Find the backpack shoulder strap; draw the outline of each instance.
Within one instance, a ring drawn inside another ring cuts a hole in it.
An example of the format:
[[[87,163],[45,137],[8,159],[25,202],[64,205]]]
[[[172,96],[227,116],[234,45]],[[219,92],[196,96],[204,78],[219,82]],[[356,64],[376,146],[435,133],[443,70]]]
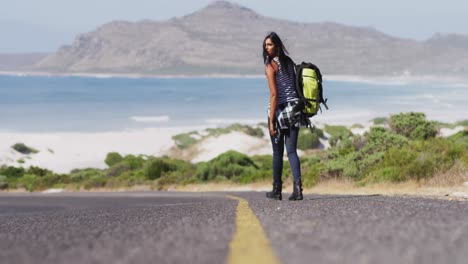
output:
[[[299,65],[295,65],[294,70],[295,68],[295,84],[296,92],[301,103],[301,104],[305,106],[306,104],[307,103],[303,94],[302,85],[303,85],[302,80],[303,63]]]

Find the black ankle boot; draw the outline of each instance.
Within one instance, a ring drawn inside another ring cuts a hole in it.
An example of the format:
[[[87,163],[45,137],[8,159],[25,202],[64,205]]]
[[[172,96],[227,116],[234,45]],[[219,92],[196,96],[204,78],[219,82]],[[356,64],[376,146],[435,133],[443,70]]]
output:
[[[303,196],[302,191],[303,191],[302,187],[302,183],[301,181],[295,182],[297,181],[294,181],[293,186],[293,192],[291,196],[289,198],[290,201],[297,200],[303,200]]]
[[[271,192],[267,192],[266,195],[267,198],[269,198],[277,200],[282,200],[282,183],[273,183],[273,188]]]

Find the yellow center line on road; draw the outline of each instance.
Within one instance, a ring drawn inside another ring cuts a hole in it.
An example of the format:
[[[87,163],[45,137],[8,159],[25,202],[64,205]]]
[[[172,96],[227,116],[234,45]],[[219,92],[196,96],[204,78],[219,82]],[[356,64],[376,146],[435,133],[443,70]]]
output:
[[[238,202],[236,217],[236,232],[230,244],[230,250],[227,262],[229,264],[245,264],[254,263],[258,264],[260,263],[279,264],[280,262],[275,255],[259,221],[249,206],[247,200],[233,196],[226,196],[229,198],[237,200]]]

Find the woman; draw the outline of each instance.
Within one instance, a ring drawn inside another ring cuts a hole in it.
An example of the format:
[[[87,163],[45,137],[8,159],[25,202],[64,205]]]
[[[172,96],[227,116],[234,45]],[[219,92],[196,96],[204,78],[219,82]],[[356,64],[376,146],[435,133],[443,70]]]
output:
[[[270,94],[270,98],[268,116],[269,131],[273,149],[273,191],[266,193],[266,197],[278,200],[282,200],[282,178],[284,145],[286,145],[287,154],[294,179],[293,192],[289,200],[303,200],[301,178],[300,161],[296,151],[299,131],[300,123],[294,121],[286,125],[278,122],[284,112],[293,109],[299,100],[296,94],[294,64],[278,35],[274,31],[266,36],[263,42],[263,56]]]

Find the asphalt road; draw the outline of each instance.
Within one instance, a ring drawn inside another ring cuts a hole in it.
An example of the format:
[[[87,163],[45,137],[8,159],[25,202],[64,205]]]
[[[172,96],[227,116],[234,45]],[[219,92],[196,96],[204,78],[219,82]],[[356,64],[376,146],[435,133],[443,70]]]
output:
[[[238,202],[226,195],[238,196],[246,200],[251,210],[259,221],[274,254],[280,263],[468,263],[468,202],[405,197],[367,196],[329,196],[307,195],[304,201],[295,202],[266,200],[263,193],[187,193],[142,192],[138,193],[16,194],[0,194],[0,263],[222,263],[226,263],[230,254],[230,245],[236,232],[240,227],[236,218]]]

